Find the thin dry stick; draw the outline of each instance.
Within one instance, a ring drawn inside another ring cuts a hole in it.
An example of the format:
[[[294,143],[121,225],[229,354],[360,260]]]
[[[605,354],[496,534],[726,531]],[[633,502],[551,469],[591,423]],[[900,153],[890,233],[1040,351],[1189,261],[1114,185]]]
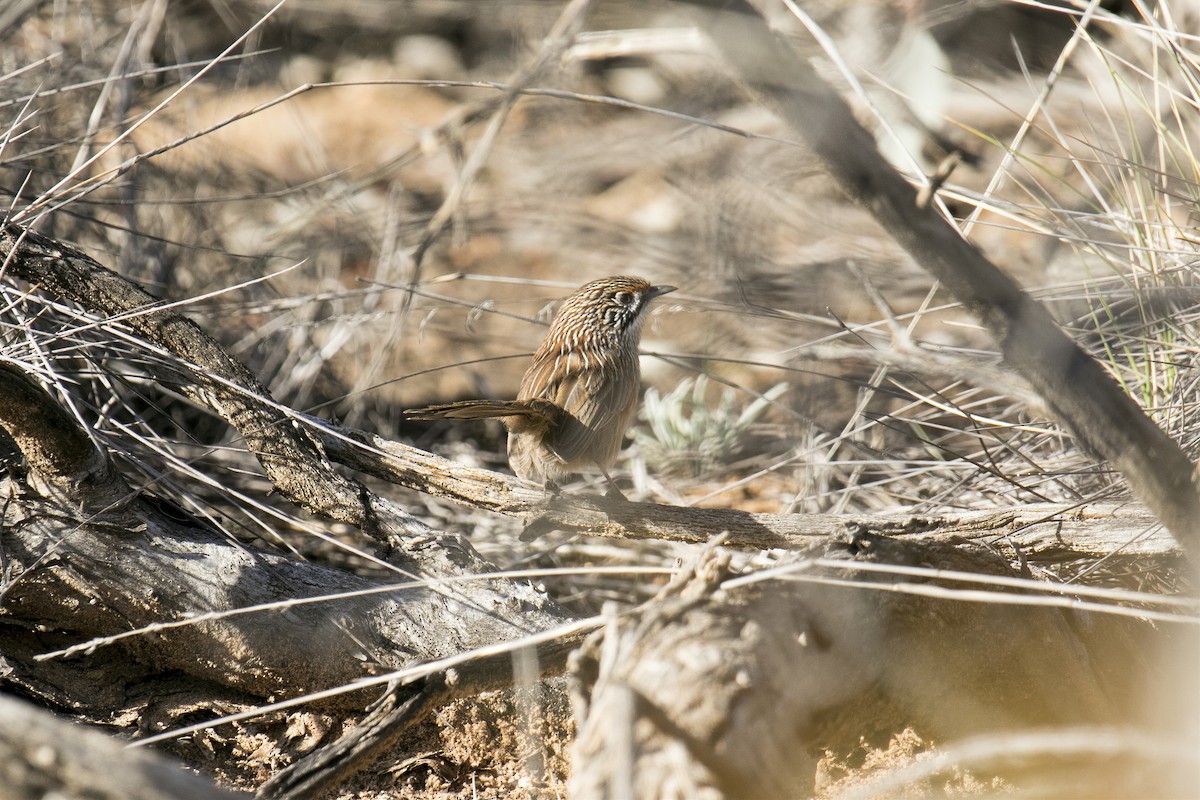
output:
[[[125,72],[132,55],[134,44],[146,27],[151,5],[147,4],[135,18],[129,29],[110,70],[108,78],[101,84],[101,90],[95,102],[75,158],[68,172],[73,174],[80,170],[89,159],[89,155],[115,86],[120,75]]]

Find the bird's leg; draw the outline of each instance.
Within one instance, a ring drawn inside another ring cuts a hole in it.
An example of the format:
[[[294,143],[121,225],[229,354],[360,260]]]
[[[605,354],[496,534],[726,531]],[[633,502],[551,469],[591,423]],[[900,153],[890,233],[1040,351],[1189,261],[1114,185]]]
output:
[[[627,498],[604,467],[597,463],[597,466],[609,485],[609,489],[605,494],[606,498],[617,499],[628,502]]]

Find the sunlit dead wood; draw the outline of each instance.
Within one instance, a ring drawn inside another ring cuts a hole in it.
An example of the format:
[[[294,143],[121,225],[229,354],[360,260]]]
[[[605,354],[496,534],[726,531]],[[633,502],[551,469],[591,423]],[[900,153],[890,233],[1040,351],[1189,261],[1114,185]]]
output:
[[[572,662],[580,723],[571,787],[573,797],[795,798],[811,796],[817,759],[825,749],[844,753],[879,735],[911,725],[939,743],[987,731],[995,735],[1067,727],[1128,736],[1128,750],[1113,754],[1107,747],[1053,764],[998,758],[995,773],[1019,786],[1055,786],[1077,796],[1118,798],[1142,792],[1155,796],[1183,796],[1198,771],[1195,758],[1181,758],[1172,743],[1186,728],[1194,696],[1158,696],[1153,704],[1134,686],[1176,681],[1196,665],[1170,669],[1170,639],[1144,623],[1039,607],[893,594],[870,573],[858,573],[856,584],[728,583],[727,559],[715,551],[702,556],[652,601],[633,613],[612,616]],[[826,558],[854,563],[930,563],[980,574],[1008,575],[1007,564],[981,546],[878,539],[866,535],[822,547]],[[1154,725],[1163,756],[1146,756],[1135,726]]]
[[[43,800],[50,797],[86,797],[98,800],[234,800],[248,795],[219,789],[206,780],[153,753],[129,750],[124,743],[78,725],[61,720],[29,703],[0,695],[0,794],[7,800]]]
[[[331,459],[391,482],[477,508],[523,519],[537,531],[575,531],[618,538],[652,538],[700,544],[721,533],[727,533],[726,546],[753,549],[802,549],[826,537],[854,528],[886,535],[949,541],[977,541],[1018,548],[1028,559],[1053,561],[1076,557],[1101,557],[1119,552],[1128,556],[1181,556],[1180,547],[1144,507],[1128,502],[1104,502],[1073,506],[1033,505],[983,511],[931,514],[767,514],[720,508],[692,508],[649,503],[628,503],[588,494],[550,496],[531,483],[488,470],[467,467],[431,453],[361,431],[347,429],[311,419],[314,430]]]

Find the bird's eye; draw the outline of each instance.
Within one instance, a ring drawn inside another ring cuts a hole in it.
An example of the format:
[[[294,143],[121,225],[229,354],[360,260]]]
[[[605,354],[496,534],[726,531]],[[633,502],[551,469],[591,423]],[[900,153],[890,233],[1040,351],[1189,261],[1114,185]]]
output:
[[[614,300],[621,305],[626,306],[630,305],[633,300],[633,294],[628,291],[619,291],[614,296]]]

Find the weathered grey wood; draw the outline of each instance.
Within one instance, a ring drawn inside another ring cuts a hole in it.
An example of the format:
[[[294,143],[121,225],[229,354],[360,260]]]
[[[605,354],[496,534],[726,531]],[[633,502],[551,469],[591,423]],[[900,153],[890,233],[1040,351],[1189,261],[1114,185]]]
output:
[[[527,583],[502,580],[442,582],[435,580],[494,571],[461,536],[435,531],[356,481],[341,476],[313,438],[271,399],[257,379],[197,326],[81,252],[12,224],[0,231],[0,256],[10,277],[19,277],[103,314],[120,318],[122,324],[180,359],[173,370],[164,367],[159,379],[210,405],[241,433],[276,488],[304,509],[329,519],[353,524],[387,545],[384,555],[401,568],[396,580],[419,576],[436,579],[424,588],[407,590],[387,600],[342,601],[355,624],[371,621],[365,653],[358,652],[329,620],[327,607],[294,612],[305,621],[289,646],[286,624],[279,624],[274,647],[261,654],[272,664],[313,653],[313,637],[329,636],[343,643],[324,654],[340,664],[331,670],[317,669],[303,679],[299,661],[282,672],[264,668],[255,690],[334,684],[374,663],[386,665],[434,658],[550,627],[566,618],[553,601]],[[109,510],[109,517],[80,515],[76,498],[48,506],[13,483],[8,534],[24,536],[3,611],[11,620],[16,612],[10,602],[23,593],[19,581],[61,581],[74,598],[100,594],[129,614],[126,626],[175,619],[183,613],[229,609],[367,584],[306,571],[309,567],[232,545],[210,531],[174,521],[179,512],[158,513],[152,501]],[[171,635],[203,639],[224,653],[212,663],[214,673],[252,652],[244,637],[257,630],[262,637],[279,622],[269,613],[179,629]],[[112,633],[111,626],[87,624],[63,599],[57,609],[41,608],[52,620],[58,614],[83,636]],[[37,416],[37,405],[51,419],[68,419],[46,394],[32,396],[22,414]],[[49,436],[40,445],[16,429],[23,417],[0,414],[0,425],[8,424],[37,459],[38,449],[58,447]],[[42,557],[75,546],[70,566]],[[227,641],[219,641],[227,625],[241,632]],[[39,464],[54,472],[54,458],[39,458]],[[87,433],[78,430],[70,436],[82,443]],[[273,583],[273,571],[285,575],[281,583]]]
[[[59,507],[5,482],[9,502],[0,529],[0,544],[11,581],[6,587],[0,618],[8,627],[47,626],[59,632],[43,649],[121,634],[139,627],[186,621],[189,617],[218,612],[217,618],[122,639],[109,646],[156,671],[176,671],[261,698],[284,698],[344,685],[358,678],[448,656],[523,634],[502,611],[483,615],[466,595],[448,594],[417,586],[316,603],[292,603],[317,596],[377,590],[382,584],[343,571],[242,545],[152,498],[138,497],[125,505],[120,516],[85,521],[66,516]],[[78,652],[64,663],[85,676],[64,689],[77,704],[108,712],[109,689],[88,671],[106,662]],[[223,616],[218,614],[267,603],[285,603],[278,609]],[[21,674],[48,680],[53,673],[25,660]],[[0,656],[15,657],[5,645],[0,636]],[[396,584],[410,583],[406,575],[396,574]],[[90,687],[105,694],[88,696]]]
[[[384,556],[411,573],[430,577],[453,578],[495,570],[462,536],[435,530],[413,518],[397,504],[338,472],[310,433],[279,406],[253,374],[196,325],[132,283],[72,247],[10,223],[0,230],[0,257],[8,276],[22,279],[104,315],[119,318],[122,324],[179,359],[174,371],[164,368],[160,379],[215,410],[235,428],[258,459],[276,490],[303,508],[323,518],[353,525],[385,545]],[[547,627],[563,618],[554,601],[525,582],[500,581],[444,584],[437,591],[460,598],[466,619],[479,618],[484,627],[495,633],[494,619],[509,609],[511,630]],[[462,625],[459,615],[441,620],[451,630]]]
[[[512,637],[520,629],[503,613],[485,613],[465,600],[470,593],[443,591],[397,572],[397,583],[410,585],[380,593],[377,583],[279,554],[260,552],[235,543],[163,500],[130,491],[78,422],[18,368],[0,366],[0,423],[27,457],[30,485],[11,475],[3,480],[0,492],[6,499],[0,526],[0,550],[6,557],[0,620],[4,623],[0,646],[7,682],[49,702],[103,719],[129,709],[135,682],[172,672],[172,694],[186,691],[218,703],[236,691],[247,705],[259,698],[278,699],[345,685],[362,676],[444,658]],[[282,796],[305,796],[374,757],[429,708],[433,698],[448,696],[444,689],[396,709],[384,707],[399,696],[390,691],[361,726],[279,776],[267,789]],[[508,654],[502,659],[471,664],[470,688],[510,683]],[[170,699],[146,699],[144,717],[171,717]],[[565,663],[566,644],[553,641],[542,655],[551,666]],[[86,783],[93,764],[84,759],[62,782]],[[73,646],[49,663],[39,659],[66,639]],[[20,772],[12,781],[48,782],[52,775]],[[330,702],[361,707],[360,696],[338,695]],[[118,784],[115,791],[143,797],[143,787]],[[307,604],[304,600],[333,594],[358,595]],[[245,614],[235,612],[266,604],[277,606]],[[32,755],[53,756],[43,748]]]
[[[224,790],[157,755],[143,750],[129,750],[123,742],[58,718],[32,704],[0,694],[0,799],[5,800],[45,800],[49,798],[88,798],[92,800],[235,800],[249,795]]]
[[[122,501],[131,491],[116,472],[107,454],[98,449],[82,427],[25,373],[10,363],[0,363],[0,426],[9,435],[25,457],[29,480],[42,495],[83,508],[98,510]]]
[[[924,737],[940,742],[981,733],[1053,726],[1127,724],[1140,715],[1137,687],[1152,673],[1153,647],[1170,641],[1146,622],[1097,618],[1053,608],[962,602],[871,590],[872,573],[858,574],[862,586],[819,586],[770,582],[723,589],[726,565],[719,553],[709,553],[652,601],[634,612],[614,616],[605,629],[593,635],[571,667],[578,684],[579,732],[572,759],[572,797],[794,798],[811,795],[816,760],[825,748],[850,753],[865,738],[913,726]],[[851,537],[845,543],[827,542],[826,558],[902,565],[929,564],[991,575],[1012,576],[1005,561],[981,546]],[[1175,722],[1182,730],[1189,714],[1181,709]]]

